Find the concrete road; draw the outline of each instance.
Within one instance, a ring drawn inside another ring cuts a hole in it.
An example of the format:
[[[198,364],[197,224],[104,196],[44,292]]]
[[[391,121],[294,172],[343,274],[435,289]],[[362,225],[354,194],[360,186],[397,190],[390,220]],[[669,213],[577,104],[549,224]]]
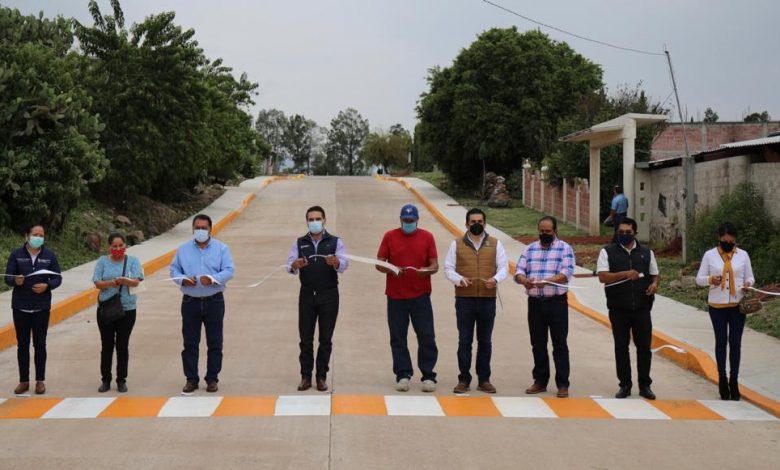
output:
[[[32,464],[39,468],[239,468],[466,468],[485,465],[489,468],[736,468],[776,468],[780,452],[780,423],[776,421],[708,421],[588,419],[534,419],[495,417],[330,416],[262,417],[43,419],[0,419],[0,469]],[[327,229],[343,238],[351,254],[374,257],[383,232],[397,226],[400,207],[414,199],[402,186],[369,178],[308,178],[275,183],[262,191],[246,211],[219,235],[232,248],[237,273],[226,293],[224,368],[220,378],[220,397],[298,395],[297,279],[279,271],[256,289],[246,288],[283,263],[293,239],[305,232],[304,211],[316,203],[327,210]],[[383,276],[367,265],[353,264],[341,278],[341,308],[335,335],[330,378],[334,396],[395,395],[386,318]],[[161,272],[149,277],[138,308],[138,319],[131,341],[129,397],[176,397],[182,386],[179,294]],[[99,380],[99,336],[92,309],[79,314],[50,330],[47,381],[50,397],[96,397]],[[493,378],[499,396],[518,397],[531,382],[532,361],[526,322],[526,297],[519,287],[506,281],[500,288],[504,306],[498,313],[494,335]],[[570,315],[571,398],[611,397],[617,389],[610,331],[573,311]],[[439,396],[450,396],[457,379],[457,335],[452,287],[441,272],[433,278],[433,298],[439,353]],[[717,399],[715,386],[663,359],[655,358],[653,365],[654,389],[659,398],[680,400]],[[0,352],[1,397],[10,397],[17,375],[14,349]],[[421,227],[432,231],[437,240],[441,264],[452,236],[421,206]],[[419,374],[413,380],[410,395],[421,396]],[[410,330],[413,358],[416,343]],[[323,395],[312,391],[300,395]]]

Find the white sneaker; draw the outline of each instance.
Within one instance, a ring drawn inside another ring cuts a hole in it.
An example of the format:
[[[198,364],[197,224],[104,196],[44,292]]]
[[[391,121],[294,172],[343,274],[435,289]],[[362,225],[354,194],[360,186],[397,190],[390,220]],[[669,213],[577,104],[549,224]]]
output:
[[[410,378],[403,378],[399,380],[398,381],[396,385],[396,390],[400,392],[407,392],[409,389]]]
[[[434,381],[430,380],[424,380],[422,383],[422,391],[425,392],[435,392],[436,390],[436,384]]]

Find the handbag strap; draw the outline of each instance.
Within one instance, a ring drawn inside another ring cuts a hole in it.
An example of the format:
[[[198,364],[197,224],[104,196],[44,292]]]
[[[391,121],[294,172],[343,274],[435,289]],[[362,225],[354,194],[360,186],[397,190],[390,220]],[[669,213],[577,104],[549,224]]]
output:
[[[127,264],[128,257],[125,254],[123,265],[122,273],[121,277],[125,277]],[[121,290],[124,285],[120,285],[120,286],[118,290],[121,296]]]

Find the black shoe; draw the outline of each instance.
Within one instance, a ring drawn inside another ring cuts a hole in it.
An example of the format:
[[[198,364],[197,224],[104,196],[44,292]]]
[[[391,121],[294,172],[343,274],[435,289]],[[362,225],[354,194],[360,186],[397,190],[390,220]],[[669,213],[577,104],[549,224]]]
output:
[[[656,396],[651,389],[650,386],[640,386],[640,388],[639,395],[649,400],[655,400]]]
[[[199,387],[198,383],[194,381],[187,381],[184,386],[182,390],[181,394],[185,396],[189,396],[193,394]]]
[[[741,397],[738,381],[736,377],[732,377],[729,382],[730,399],[734,401],[740,401]]]
[[[631,395],[631,387],[629,386],[621,386],[615,396],[615,398],[619,399],[623,399]]]
[[[210,393],[214,393],[218,391],[218,385],[217,381],[208,381],[206,391]]]
[[[126,383],[127,382],[117,382],[117,391],[121,393],[126,393],[128,390]]]
[[[731,399],[728,379],[724,375],[719,378],[719,392],[721,400],[729,400]]]
[[[110,390],[110,382],[102,382],[98,390],[99,393],[104,393]]]

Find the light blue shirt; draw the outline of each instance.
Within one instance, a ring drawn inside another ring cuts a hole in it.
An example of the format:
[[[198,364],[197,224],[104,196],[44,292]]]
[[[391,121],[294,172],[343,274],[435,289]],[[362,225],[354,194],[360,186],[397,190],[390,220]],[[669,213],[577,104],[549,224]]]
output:
[[[627,197],[622,193],[618,193],[612,200],[611,205],[611,209],[615,211],[615,213],[619,214],[623,213],[627,213],[628,207],[629,205]]]
[[[224,291],[226,284],[234,276],[234,266],[230,250],[227,245],[216,239],[210,238],[206,246],[202,250],[194,239],[185,243],[178,249],[170,268],[170,276],[174,278],[182,276],[187,278],[196,277],[196,286],[184,286],[181,279],[175,280],[184,294],[195,297],[207,297]],[[200,277],[204,275],[210,275],[218,282],[208,286],[201,285]]]
[[[98,259],[93,276],[93,282],[114,280],[122,275],[124,261],[115,261],[104,255]],[[135,256],[127,255],[127,265],[125,269],[124,277],[134,279],[144,279],[143,269],[139,260]],[[136,309],[137,296],[129,293],[128,286],[122,286],[120,299],[124,310],[127,311]],[[109,287],[111,288],[101,289],[99,295],[99,301],[105,301],[120,291],[118,287]]]

